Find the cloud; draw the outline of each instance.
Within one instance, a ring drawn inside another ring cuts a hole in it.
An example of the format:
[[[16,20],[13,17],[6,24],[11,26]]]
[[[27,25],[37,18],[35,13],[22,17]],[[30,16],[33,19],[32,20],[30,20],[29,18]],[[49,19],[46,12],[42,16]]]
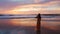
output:
[[[60,2],[56,2],[56,1],[60,1],[60,0],[0,0],[0,11],[2,8],[2,11],[9,10],[10,10],[17,7],[18,6],[29,4],[35,4],[35,3],[43,5],[44,4],[46,4],[43,6],[47,5],[52,5],[53,3],[57,5],[54,7],[59,7],[60,6]],[[42,2],[43,4],[41,4]],[[47,6],[49,7],[51,6]],[[54,1],[55,1],[55,2],[54,3]],[[50,3],[51,4],[49,4],[49,3]]]

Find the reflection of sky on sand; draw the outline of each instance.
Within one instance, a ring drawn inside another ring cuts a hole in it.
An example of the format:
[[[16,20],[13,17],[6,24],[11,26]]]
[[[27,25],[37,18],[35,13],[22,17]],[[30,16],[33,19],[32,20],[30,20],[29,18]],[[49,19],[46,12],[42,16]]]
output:
[[[59,25],[60,27],[60,16],[46,16],[44,17],[46,18],[42,17],[42,22],[41,20],[42,27],[45,27],[49,29],[56,30],[60,30],[59,27],[60,29]]]
[[[36,21],[37,23],[36,19],[32,18],[28,18],[26,19],[12,19],[11,21],[13,25],[17,25],[20,26],[18,25],[25,26],[36,26]],[[30,22],[30,23],[29,24],[29,22]]]
[[[29,21],[27,21],[24,19],[0,19],[0,30],[1,28],[0,32],[2,32],[0,34],[29,34],[27,33],[34,34],[35,25],[37,25],[33,23],[35,22],[33,18],[32,20],[30,19],[26,19]],[[33,32],[31,33],[29,32]],[[29,24],[29,22],[30,22],[30,23]]]
[[[30,33],[30,34],[35,34],[36,33],[35,28],[36,28],[36,19],[35,18],[27,18],[27,19],[0,19],[0,29],[2,29],[0,30],[2,34],[3,31],[5,33],[8,34],[8,33],[15,34],[15,33],[26,34],[27,33],[27,34]],[[47,20],[60,20],[56,18],[60,16],[56,16],[55,18],[54,17],[51,17],[51,16],[48,18],[45,17],[45,18],[42,18],[42,20],[45,20],[45,21],[41,21],[41,27],[44,27],[44,28],[48,29],[48,32],[50,30],[56,31],[57,30],[57,31],[60,31],[60,27],[59,27],[60,26],[60,21],[47,21]],[[50,18],[52,18],[50,19]],[[2,31],[1,30],[2,30]],[[44,30],[43,31],[44,31]]]

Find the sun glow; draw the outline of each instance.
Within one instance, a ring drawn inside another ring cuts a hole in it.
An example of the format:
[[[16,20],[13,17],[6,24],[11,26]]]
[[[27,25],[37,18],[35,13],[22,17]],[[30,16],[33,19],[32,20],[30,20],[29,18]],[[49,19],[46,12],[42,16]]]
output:
[[[27,7],[29,8],[24,8],[13,10],[14,11],[38,11],[40,9],[36,8],[31,8]]]

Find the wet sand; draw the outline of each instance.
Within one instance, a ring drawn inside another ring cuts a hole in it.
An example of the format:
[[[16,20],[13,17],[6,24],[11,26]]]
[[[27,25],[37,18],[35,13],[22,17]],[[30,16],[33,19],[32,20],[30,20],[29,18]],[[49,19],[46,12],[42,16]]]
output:
[[[28,18],[26,19],[0,19],[0,34],[36,34],[36,27],[37,19],[35,18]],[[56,21],[60,19],[56,17],[55,18],[53,17],[51,18],[42,18],[41,25],[41,34],[60,34],[60,21]],[[51,21],[52,20],[57,20],[55,21]],[[49,19],[50,21],[48,21]],[[45,20],[45,21],[44,22],[44,20]]]

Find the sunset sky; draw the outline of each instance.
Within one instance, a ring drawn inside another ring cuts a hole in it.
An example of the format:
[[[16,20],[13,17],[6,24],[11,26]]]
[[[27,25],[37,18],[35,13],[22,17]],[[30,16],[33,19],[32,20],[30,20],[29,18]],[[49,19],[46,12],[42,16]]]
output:
[[[35,6],[35,8],[31,8],[36,11],[37,10],[36,8],[39,6],[41,6],[39,7],[39,11],[37,12],[36,13],[39,13],[41,10],[46,10],[46,7],[49,12],[50,10],[54,10],[56,14],[57,13],[57,14],[60,13],[60,0],[0,0],[0,14],[3,14],[4,13],[4,14],[11,14],[12,11],[12,14],[16,14],[18,10],[23,14],[24,12],[21,11],[21,9],[23,7],[23,9],[25,11],[26,9],[24,9],[25,8],[28,6],[29,9],[27,9],[28,11],[30,9],[29,6],[32,7]],[[42,11],[42,13],[46,13],[45,11]],[[16,12],[12,10],[16,10]],[[25,7],[23,7],[24,5]],[[34,5],[32,6],[32,5]],[[57,11],[59,11],[57,12]],[[28,13],[26,12],[26,13]],[[36,6],[35,5],[36,5]],[[55,10],[56,10],[56,11]],[[51,11],[52,12],[52,11]],[[18,12],[19,13],[19,12]],[[35,12],[34,12],[35,13]],[[47,13],[48,13],[48,12]]]

